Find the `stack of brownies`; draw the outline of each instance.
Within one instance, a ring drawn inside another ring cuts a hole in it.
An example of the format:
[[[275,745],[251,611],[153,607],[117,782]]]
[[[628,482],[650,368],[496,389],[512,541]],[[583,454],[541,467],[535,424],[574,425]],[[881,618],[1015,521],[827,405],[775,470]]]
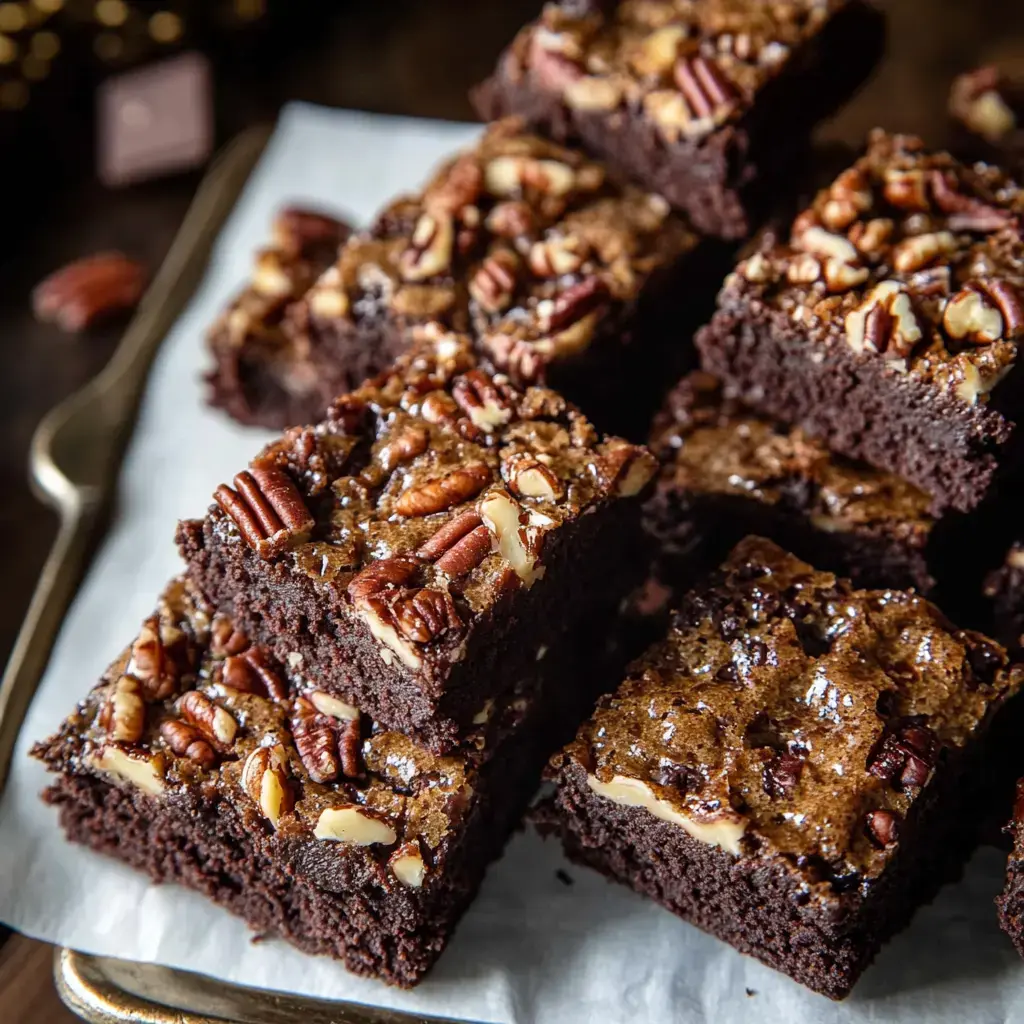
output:
[[[561,834],[568,852],[816,990],[841,998],[887,938],[956,873],[972,849],[1021,673],[998,644],[952,625],[924,596],[976,574],[1022,456],[1014,428],[1022,373],[1015,358],[1024,323],[1024,195],[996,168],[964,166],[905,137],[872,134],[866,152],[775,240],[748,254],[726,278],[709,324],[724,240],[745,237],[799,176],[812,126],[851,93],[878,57],[879,15],[859,0],[625,0],[617,4],[565,0],[520,32],[475,100],[491,123],[474,149],[454,156],[418,195],[397,199],[362,233],[293,209],[243,292],[212,330],[211,400],[242,421],[290,427],[217,493],[204,519],[181,523],[177,537],[186,565],[141,631],[59,733],[34,751],[60,776],[48,792],[70,837],[206,893],[260,929],[395,984],[413,985],[433,963],[536,789],[544,763],[607,692],[571,744],[548,762],[557,790],[534,812],[541,829]],[[624,671],[621,611],[650,568],[675,609],[658,642]],[[657,418],[650,451],[639,444],[671,384],[679,380]]]

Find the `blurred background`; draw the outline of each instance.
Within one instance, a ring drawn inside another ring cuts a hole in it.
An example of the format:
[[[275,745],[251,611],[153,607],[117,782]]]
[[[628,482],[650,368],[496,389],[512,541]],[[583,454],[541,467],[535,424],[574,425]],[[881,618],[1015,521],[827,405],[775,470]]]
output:
[[[29,295],[37,281],[68,262],[102,250],[119,249],[155,271],[171,242],[213,152],[246,127],[273,121],[282,104],[295,99],[372,111],[452,119],[471,119],[466,90],[490,71],[500,50],[541,5],[537,0],[205,0],[27,0],[0,3],[0,436],[0,530],[5,552],[0,580],[0,665],[6,660],[57,525],[54,517],[37,504],[28,487],[25,464],[32,431],[46,411],[100,370],[119,338],[118,325],[74,336],[33,319]],[[946,100],[953,75],[988,61],[1024,69],[1024,4],[1003,0],[881,0],[889,18],[888,56],[864,90],[823,132],[824,137],[857,145],[874,125],[919,133],[938,146],[948,139]],[[56,999],[50,979],[50,950],[38,944],[0,935],[0,1020],[39,1024],[72,1020]]]

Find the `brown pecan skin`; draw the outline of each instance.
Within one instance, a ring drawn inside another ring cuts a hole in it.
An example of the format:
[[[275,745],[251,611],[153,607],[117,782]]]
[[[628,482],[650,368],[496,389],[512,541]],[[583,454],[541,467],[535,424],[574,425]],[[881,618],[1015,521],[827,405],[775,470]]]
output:
[[[241,472],[234,478],[235,490],[221,484],[213,496],[224,512],[235,524],[246,543],[262,557],[270,557],[288,544],[306,542],[313,528],[314,521],[297,488],[287,473],[273,464],[256,464],[249,470]]]
[[[491,533],[486,526],[481,525],[476,527],[458,541],[434,563],[438,569],[454,579],[472,571],[490,554],[493,546]]]
[[[424,588],[402,596],[392,605],[392,614],[399,631],[415,643],[426,644],[449,630],[458,630],[463,625],[450,595],[442,591]]]
[[[176,719],[168,719],[160,725],[160,734],[174,754],[188,758],[204,768],[209,769],[216,764],[217,754],[208,741],[203,738],[195,727]]]
[[[467,509],[450,520],[422,545],[417,553],[420,558],[429,561],[435,561],[447,552],[464,537],[480,525],[482,520],[478,512],[474,509]]]
[[[147,275],[143,265],[119,252],[105,252],[76,261],[56,271],[35,287],[32,298],[33,312],[38,319],[54,323],[65,332],[77,333],[108,317],[134,308],[142,297]]]
[[[698,118],[709,118],[721,115],[728,111],[734,103],[735,93],[731,83],[714,60],[700,56],[692,57],[682,57],[675,63],[674,78],[689,107]]]
[[[273,699],[276,703],[285,700],[288,695],[288,686],[269,657],[262,648],[250,647],[237,655],[230,655],[225,659],[221,673],[221,680],[224,685],[239,691]]]
[[[425,516],[451,508],[475,496],[492,480],[492,471],[482,463],[474,463],[455,470],[442,478],[415,485],[402,492],[395,503],[394,510],[398,515],[408,518]]]
[[[399,586],[405,583],[421,564],[419,559],[411,556],[396,556],[376,561],[368,565],[353,577],[348,584],[347,593],[352,600],[356,601],[374,596],[389,588]]]
[[[314,782],[324,784],[336,780],[341,767],[337,747],[337,740],[333,726],[327,716],[321,714],[303,697],[296,701],[290,725],[294,742],[304,767]]]
[[[218,614],[214,619],[211,632],[211,649],[215,657],[227,657],[241,653],[249,647],[249,641],[247,636],[236,628],[231,620],[224,616]]]
[[[379,458],[382,466],[388,473],[398,466],[412,460],[425,451],[429,443],[429,431],[421,425],[413,423],[402,428],[389,437],[379,454]]]
[[[160,620],[158,615],[153,615],[146,620],[132,648],[132,659],[133,675],[138,679],[146,699],[152,702],[165,700],[176,692],[180,673],[178,666],[162,641],[160,634]]]
[[[899,828],[899,820],[895,813],[882,809],[869,812],[866,816],[865,825],[868,836],[879,848],[884,848],[893,844],[898,840]]]
[[[234,738],[237,725],[230,713],[221,708],[199,691],[192,690],[183,696],[180,706],[181,713],[187,722],[201,733],[204,738],[217,750],[224,750],[229,748]]]
[[[352,227],[342,220],[321,212],[298,206],[289,206],[282,209],[275,219],[273,233],[275,244],[288,256],[294,259],[326,257],[351,235]]]
[[[592,275],[569,287],[554,300],[554,308],[550,317],[550,330],[557,332],[563,330],[582,319],[606,301],[609,296],[608,286],[598,277]]]

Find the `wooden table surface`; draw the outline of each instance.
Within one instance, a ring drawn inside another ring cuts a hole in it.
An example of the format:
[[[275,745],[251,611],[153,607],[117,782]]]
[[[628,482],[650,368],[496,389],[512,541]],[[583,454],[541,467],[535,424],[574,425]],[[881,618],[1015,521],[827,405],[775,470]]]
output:
[[[55,530],[55,518],[36,503],[27,486],[26,457],[32,430],[46,411],[103,367],[118,337],[115,330],[74,338],[33,322],[28,305],[29,289],[43,276],[66,261],[105,248],[119,248],[156,266],[167,251],[200,177],[196,174],[111,192],[88,178],[35,194],[2,198],[31,205],[30,229],[5,245],[0,260],[0,499],[0,533],[5,539],[4,570],[0,584],[0,662],[6,660]],[[504,42],[538,9],[539,0],[391,0],[383,5],[343,4],[327,32],[299,52],[285,54],[260,89],[219,87],[217,98],[218,135],[221,143],[250,123],[272,120],[282,102],[301,98],[332,105],[423,116],[469,119],[466,89],[486,74]],[[889,51],[882,66],[858,97],[823,130],[823,136],[857,145],[873,125],[919,133],[935,145],[946,139],[944,104],[949,82],[956,72],[992,59],[1024,56],[1024,6],[1000,0],[889,0]],[[0,1019],[11,1024],[54,1024],[75,1019],[61,1006],[52,987],[52,948],[19,935],[0,944]]]

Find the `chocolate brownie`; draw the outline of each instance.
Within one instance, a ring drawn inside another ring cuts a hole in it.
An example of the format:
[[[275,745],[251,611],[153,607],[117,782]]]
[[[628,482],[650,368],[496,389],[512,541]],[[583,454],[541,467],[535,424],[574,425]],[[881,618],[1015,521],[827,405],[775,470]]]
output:
[[[451,748],[490,703],[535,674],[536,663],[555,642],[619,601],[642,572],[645,558],[640,521],[641,493],[655,473],[656,462],[647,450],[616,438],[602,440],[586,418],[550,389],[535,386],[522,390],[476,366],[465,338],[443,334],[400,359],[394,369],[334,403],[326,419],[316,426],[290,429],[217,493],[205,519],[182,522],[177,538],[193,581],[210,604],[231,615],[248,635],[298,663],[320,686],[439,752]]]
[[[311,383],[302,375],[306,372],[295,351],[296,341],[283,329],[287,307],[301,297],[336,257],[339,245],[352,233],[348,224],[322,213],[293,206],[282,211],[275,220],[272,245],[257,253],[250,282],[218,319],[208,334],[208,346],[216,364],[207,377],[209,401],[242,423],[276,427],[306,420],[303,396]]]
[[[299,423],[319,418],[331,400],[383,369],[409,347],[412,334],[430,321],[470,334],[484,359],[518,383],[543,382],[561,391],[607,429],[620,431],[625,423],[640,438],[663,393],[664,381],[675,379],[692,359],[691,334],[713,308],[713,293],[728,267],[705,246],[700,260],[690,259],[699,237],[658,195],[615,182],[599,162],[525,132],[520,122],[512,118],[490,127],[475,147],[451,159],[418,195],[401,198],[382,211],[369,231],[354,236],[304,299],[289,310],[284,332],[291,340],[288,372]]]
[[[950,91],[949,110],[953,128],[955,150],[967,161],[982,160],[1000,165],[1020,181],[1024,173],[1024,67],[1011,68],[988,65],[960,75],[955,79]]]
[[[789,172],[803,155],[812,126],[839,106],[865,77],[879,57],[883,32],[881,17],[870,4],[840,0],[784,0],[769,4],[754,0],[674,0],[652,3],[625,0],[609,4],[547,3],[537,21],[522,29],[501,59],[495,75],[476,90],[473,101],[484,120],[518,113],[558,141],[579,141],[614,168],[656,192],[687,213],[698,230],[729,239],[748,234],[758,215],[756,208],[786,186]]]
[[[478,725],[461,746],[439,758],[319,688],[299,669],[254,645],[225,617],[213,615],[181,578],[167,588],[156,612],[57,734],[33,750],[59,778],[45,793],[70,838],[146,871],[157,882],[183,882],[245,919],[259,934],[276,934],[308,953],[337,957],[351,970],[402,986],[413,986],[433,964],[535,790],[546,754],[570,736],[593,693],[588,671],[574,691],[572,663],[554,654],[537,668],[543,683],[528,697],[517,691],[491,712],[496,728]]]
[[[990,491],[998,470],[1010,475],[1019,469],[1021,440],[1013,437],[1023,378],[1017,351],[1024,328],[1024,242],[1019,231],[1024,195],[1000,170],[980,163],[967,168],[945,153],[928,153],[918,139],[875,131],[870,137],[866,155],[840,176],[793,223],[790,240],[748,257],[725,281],[713,320],[697,334],[703,368],[724,380],[745,404],[807,430],[834,450],[898,475],[931,495],[933,511],[974,509]]]
[[[1014,844],[1008,860],[1004,892],[996,899],[1000,925],[1010,937],[1020,955],[1024,958],[1024,778],[1017,783],[1017,795],[1011,820],[1005,830]]]
[[[570,856],[646,894],[703,929],[832,999],[844,997],[879,949],[959,869],[975,842],[981,773],[996,712],[1021,688],[1023,668],[1009,665],[1005,650],[978,633],[956,630],[932,604],[911,592],[855,590],[849,582],[815,569],[762,538],[743,540],[706,588],[685,600],[665,638],[632,666],[618,692],[602,700],[573,743],[550,762],[558,793],[539,815],[542,827],[560,832]]]

